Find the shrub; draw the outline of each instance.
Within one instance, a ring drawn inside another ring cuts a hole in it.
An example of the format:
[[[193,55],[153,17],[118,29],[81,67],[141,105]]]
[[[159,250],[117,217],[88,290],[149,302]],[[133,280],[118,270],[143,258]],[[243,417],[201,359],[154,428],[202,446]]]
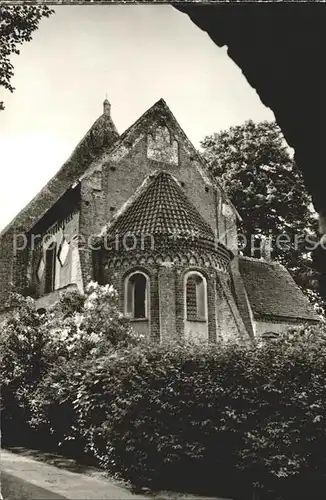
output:
[[[1,380],[2,392],[1,396],[2,426],[4,441],[12,441],[15,436],[21,440],[26,434],[26,426],[29,421],[29,429],[42,431],[43,438],[50,431],[54,442],[71,438],[71,431],[66,423],[64,432],[62,422],[58,422],[54,408],[71,413],[73,408],[67,401],[63,401],[64,395],[71,390],[68,374],[84,360],[106,354],[120,346],[134,345],[141,341],[141,337],[133,331],[128,320],[117,309],[117,294],[111,286],[100,286],[93,282],[88,285],[85,295],[76,291],[62,294],[57,304],[42,315],[36,311],[35,302],[31,297],[25,298],[16,294],[12,296],[14,308],[10,315],[3,325],[0,341],[0,353],[2,361]],[[63,393],[47,386],[47,381],[52,377],[59,377]],[[60,370],[61,365],[65,367],[67,374]],[[54,409],[49,403],[53,400]],[[16,434],[20,428],[22,433]]]
[[[79,359],[69,359],[52,366],[52,368],[38,384],[29,401],[30,415],[28,423],[31,429],[37,432],[35,434],[50,446],[60,448],[62,452],[65,452],[75,456],[81,456],[84,452],[86,444],[79,430],[78,420],[74,407],[73,402],[76,397],[81,368]]]
[[[77,291],[69,292],[61,295],[60,299],[50,311],[46,320],[46,327],[57,341],[66,348],[65,355],[67,359],[73,358],[83,360],[88,357],[97,357],[108,353],[116,349],[138,344],[142,340],[142,336],[136,333],[132,328],[130,322],[118,309],[118,294],[111,285],[101,286],[92,281],[87,287],[85,295],[81,294]]]
[[[269,490],[274,498],[319,498],[315,485],[325,488],[326,435],[324,421],[326,406],[325,370],[326,364],[324,331],[317,332],[312,329],[302,329],[272,343],[256,348],[241,347],[233,344],[204,347],[185,345],[143,345],[107,358],[98,359],[84,370],[74,405],[79,417],[79,425],[89,447],[107,469],[120,474],[137,485],[223,495],[245,498],[251,496],[253,483],[262,483],[266,495]]]
[[[96,360],[85,372],[74,404],[79,416],[81,426],[90,448],[104,466],[112,472],[117,472],[136,485],[187,490],[210,491],[216,488],[216,474],[219,474],[219,486],[222,487],[223,472],[237,476],[236,466],[237,454],[242,438],[238,430],[244,420],[245,403],[242,399],[237,383],[245,368],[250,351],[235,345],[228,349],[202,348],[191,345],[154,345],[149,344],[112,357]],[[239,378],[233,376],[237,370]]]
[[[8,320],[0,346],[4,361],[1,376],[5,396],[1,403],[5,411],[5,420],[27,424],[45,441],[51,437],[52,443],[75,453],[88,451],[110,472],[118,474],[136,486],[187,491],[192,493],[211,494],[251,500],[253,484],[261,485],[261,499],[321,499],[326,486],[326,384],[326,326],[291,330],[284,336],[256,346],[247,346],[234,343],[200,346],[187,343],[153,344],[136,335],[116,308],[116,295],[112,288],[91,284],[85,295],[75,294],[63,297],[53,310],[40,317],[35,311],[31,299],[21,299],[20,309]]]
[[[26,299],[13,293],[12,299],[16,307],[2,326],[0,338],[0,347],[1,369],[0,377],[1,389],[1,422],[4,440],[20,439],[24,436],[29,416],[28,400],[31,393],[56,357],[55,353],[51,353],[47,346],[49,338],[48,333],[42,326],[44,317],[36,312],[33,299],[29,298]]]

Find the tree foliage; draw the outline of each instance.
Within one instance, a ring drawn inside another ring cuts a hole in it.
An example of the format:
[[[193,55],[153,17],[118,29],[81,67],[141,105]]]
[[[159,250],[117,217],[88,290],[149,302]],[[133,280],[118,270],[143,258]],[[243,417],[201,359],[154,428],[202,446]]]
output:
[[[31,40],[34,31],[38,28],[40,20],[44,17],[49,17],[54,11],[45,5],[16,5],[0,4],[0,85],[12,93],[14,90],[11,81],[14,74],[14,67],[11,61],[11,56],[20,54],[19,46]],[[4,108],[3,102],[0,100],[0,110]]]
[[[24,432],[24,425],[30,416],[31,409],[28,402],[39,384],[55,366],[66,366],[67,361],[76,368],[82,361],[110,354],[114,350],[139,343],[142,339],[131,327],[130,322],[119,312],[117,303],[118,297],[112,286],[101,286],[91,281],[84,295],[76,291],[62,294],[60,300],[50,309],[42,313],[36,311],[35,301],[29,297],[25,298],[16,293],[12,295],[12,311],[1,326],[0,345],[1,373],[0,372],[2,424],[6,426],[7,432],[15,434],[19,428]]]
[[[291,157],[280,128],[275,122],[259,122],[248,121],[241,125],[232,127],[227,130],[205,137],[201,144],[203,155],[208,162],[209,170],[226,191],[242,218],[242,229],[247,239],[248,244],[243,250],[244,254],[258,256],[260,252],[254,253],[254,247],[259,248],[262,235],[272,239],[272,258],[284,264],[289,270],[296,281],[314,302],[316,298],[317,277],[314,272],[310,253],[316,243],[316,218],[312,209],[311,200],[306,188],[299,168]]]

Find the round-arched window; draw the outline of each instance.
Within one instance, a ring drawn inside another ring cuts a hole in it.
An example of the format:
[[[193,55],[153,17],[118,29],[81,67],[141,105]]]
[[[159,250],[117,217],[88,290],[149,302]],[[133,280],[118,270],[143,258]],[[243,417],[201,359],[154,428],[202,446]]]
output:
[[[148,319],[149,311],[149,281],[148,276],[141,272],[137,271],[128,275],[125,281],[125,315],[133,319]]]
[[[185,277],[185,305],[186,321],[207,321],[207,289],[206,280],[200,273],[196,272],[189,272]]]

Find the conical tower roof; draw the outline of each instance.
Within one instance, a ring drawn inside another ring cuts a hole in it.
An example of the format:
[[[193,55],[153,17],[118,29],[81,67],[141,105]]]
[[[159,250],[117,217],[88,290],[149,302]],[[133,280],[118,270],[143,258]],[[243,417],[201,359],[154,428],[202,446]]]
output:
[[[108,230],[107,235],[123,237],[128,233],[137,236],[144,234],[155,236],[185,238],[190,238],[213,242],[214,236],[212,229],[199,213],[195,207],[189,200],[177,182],[169,173],[162,171],[155,175],[147,187],[117,218]]]

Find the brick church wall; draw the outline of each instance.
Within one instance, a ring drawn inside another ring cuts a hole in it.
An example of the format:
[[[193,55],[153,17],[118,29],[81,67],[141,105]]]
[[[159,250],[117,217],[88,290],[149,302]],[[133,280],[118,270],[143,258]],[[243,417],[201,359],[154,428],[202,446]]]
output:
[[[185,274],[191,271],[198,271],[207,279],[208,331],[208,341],[216,343],[216,323],[221,328],[225,328],[225,324],[229,323],[234,330],[234,335],[239,331],[230,311],[225,296],[217,311],[218,299],[216,295],[216,271],[212,268],[202,268],[194,266],[171,265],[149,265],[139,266],[126,263],[120,267],[112,268],[106,270],[103,282],[112,284],[118,293],[121,313],[124,311],[125,292],[124,285],[125,279],[129,273],[139,270],[147,274],[150,280],[150,337],[154,340],[161,341],[184,337],[184,302],[185,298],[184,279]],[[137,322],[133,325],[137,328]]]
[[[183,148],[182,144],[179,144],[179,165],[175,166],[160,162],[147,158],[147,139],[145,137],[129,150],[123,158],[115,160],[109,160],[103,165],[102,172],[103,189],[106,194],[106,207],[102,209],[103,219],[109,222],[122,205],[132,196],[143,181],[145,177],[158,170],[166,170],[178,179],[182,184],[185,193],[189,199],[195,206],[199,212],[210,225],[215,233],[217,229],[216,193],[212,187],[206,185],[201,175],[195,165],[197,160],[189,158],[189,156]]]
[[[176,330],[179,337],[184,337],[185,321],[184,306],[185,308],[185,300],[184,279],[185,275],[191,271],[196,271],[202,274],[206,278],[207,286],[208,329],[208,338],[209,342],[216,342],[216,309],[215,286],[215,272],[213,268],[202,268],[194,266],[188,266],[177,269],[176,290]]]
[[[0,311],[5,310],[9,302],[9,292],[14,291],[20,293],[27,289],[28,283],[26,272],[29,254],[27,243],[27,238],[22,229],[13,226],[0,237]]]
[[[14,232],[13,228],[7,231],[1,238],[0,243],[0,305],[1,303],[0,309],[4,308],[11,286],[10,284],[13,279],[13,254]]]
[[[254,326],[255,338],[259,339],[266,333],[271,333],[280,334],[284,333],[287,329],[292,328],[299,328],[300,326],[304,326],[305,323],[302,319],[302,322],[298,321],[289,322],[283,321],[279,321],[257,320],[257,318],[254,322]]]
[[[217,325],[217,331],[221,339],[226,340],[239,340],[248,341],[249,337],[242,318],[240,314],[234,297],[231,291],[231,277],[217,271],[216,284],[216,303]]]
[[[172,266],[160,265],[158,274],[159,292],[160,320],[160,330],[161,341],[170,340],[176,337],[176,269]]]
[[[217,324],[217,330],[221,340],[228,340],[237,339],[239,336],[239,331],[234,317],[224,294],[221,288],[217,285],[217,300],[216,304]]]
[[[135,329],[150,336],[154,340],[160,341],[160,303],[159,290],[158,267],[155,265],[134,265],[125,261],[124,265],[117,267],[114,269],[108,268],[104,272],[103,284],[109,283],[114,287],[118,294],[119,298],[119,307],[121,312],[124,313],[125,293],[125,280],[128,275],[133,272],[140,271],[144,272],[149,277],[150,285],[150,327],[146,329],[142,323],[138,321],[132,322]]]
[[[62,288],[74,283],[81,289],[79,266],[78,258],[76,262],[76,254],[75,249],[78,244],[79,220],[79,211],[73,213],[67,213],[66,217],[56,222],[41,233],[31,234],[30,236],[32,244],[29,254],[29,259],[25,266],[24,271],[26,279],[29,278],[30,288],[33,295],[39,297],[45,293],[45,271],[42,276],[38,276],[38,268],[41,258],[45,256],[45,251],[48,246],[56,242],[57,256],[60,251],[60,247],[64,240],[69,244],[68,254],[63,262],[56,258],[55,271],[55,290]]]
[[[81,194],[79,231],[79,249],[83,286],[85,287],[89,281],[94,279],[92,251],[92,237],[98,234],[106,222],[106,198],[110,195],[103,189],[102,176],[102,171],[95,171],[93,174],[82,179],[80,192]]]

